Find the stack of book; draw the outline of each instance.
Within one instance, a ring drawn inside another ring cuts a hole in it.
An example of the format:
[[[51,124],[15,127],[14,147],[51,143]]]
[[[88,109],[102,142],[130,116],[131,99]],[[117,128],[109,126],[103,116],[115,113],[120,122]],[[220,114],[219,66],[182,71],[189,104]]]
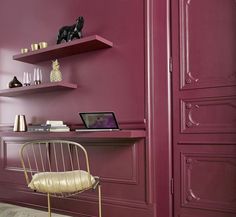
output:
[[[70,130],[70,129],[67,125],[62,122],[64,121],[53,121],[49,120],[45,123],[47,124],[29,124],[28,127],[28,132],[69,132]]]
[[[70,129],[67,125],[62,122],[64,121],[57,121],[51,120],[47,120],[46,125],[50,125],[49,131],[52,132],[69,132],[70,130]]]

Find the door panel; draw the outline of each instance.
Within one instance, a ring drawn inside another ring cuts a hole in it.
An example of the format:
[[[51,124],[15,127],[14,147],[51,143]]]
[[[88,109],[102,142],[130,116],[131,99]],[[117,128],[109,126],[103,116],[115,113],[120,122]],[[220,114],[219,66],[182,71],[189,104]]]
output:
[[[181,100],[181,133],[192,133],[196,134],[203,133],[221,133],[225,132],[232,133],[236,132],[236,95],[231,97],[215,97],[207,98],[189,99],[185,99]]]
[[[173,102],[173,138],[174,198],[174,217],[231,217],[236,216],[236,99],[236,0],[173,0],[171,12],[172,16],[172,46],[173,68],[172,78]]]
[[[180,16],[180,35],[181,77],[181,88],[187,89],[191,89],[207,87],[226,86],[236,85],[236,62],[234,57],[236,56],[236,12],[236,0],[180,0],[179,6]]]
[[[224,154],[217,154],[211,151],[203,153],[199,153],[193,150],[192,153],[181,153],[181,162],[182,166],[181,177],[181,183],[183,191],[181,196],[182,200],[181,202],[183,207],[192,208],[202,208],[211,210],[236,211],[236,193],[235,195],[236,187],[236,155]]]

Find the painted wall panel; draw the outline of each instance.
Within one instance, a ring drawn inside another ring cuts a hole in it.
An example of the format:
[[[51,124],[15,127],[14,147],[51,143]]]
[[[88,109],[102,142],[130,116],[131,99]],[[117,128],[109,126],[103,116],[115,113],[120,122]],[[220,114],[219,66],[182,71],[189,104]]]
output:
[[[114,140],[109,142],[105,141],[95,142],[82,142],[88,152],[90,163],[91,174],[98,176],[101,178],[103,196],[103,202],[106,204],[120,205],[126,209],[126,207],[141,208],[147,209],[148,198],[150,193],[147,188],[146,183],[150,181],[145,171],[145,148],[145,144],[144,140],[135,141],[131,140],[119,141]],[[10,195],[16,190],[21,192],[23,198],[29,194],[36,199],[38,194],[31,191],[27,188],[19,157],[19,151],[22,143],[28,140],[26,139],[13,139],[7,138],[2,141],[1,148],[1,164],[2,164],[0,172],[1,174],[0,179],[1,185],[10,185],[7,187]],[[80,205],[80,200],[84,200],[82,209],[86,211],[85,207],[92,202],[97,200],[95,192],[87,192],[74,198]],[[18,202],[18,197],[12,195],[11,200],[14,202]],[[43,205],[44,202],[29,203],[32,205]],[[71,206],[65,206],[64,210],[69,211]],[[42,155],[46,158],[46,152],[42,151]],[[56,205],[55,208],[59,208],[61,207]],[[135,209],[135,213],[140,212]],[[110,205],[106,208],[109,210]],[[54,162],[52,158],[52,164]],[[32,163],[32,169],[34,166]]]

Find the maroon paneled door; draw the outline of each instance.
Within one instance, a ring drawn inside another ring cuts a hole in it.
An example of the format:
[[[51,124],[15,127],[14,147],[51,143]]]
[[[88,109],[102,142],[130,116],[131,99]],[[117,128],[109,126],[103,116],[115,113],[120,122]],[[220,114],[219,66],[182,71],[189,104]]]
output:
[[[173,163],[174,173],[174,217],[236,217],[236,0],[172,0],[172,7],[171,11],[172,17],[172,27],[173,85],[173,141],[174,159]]]

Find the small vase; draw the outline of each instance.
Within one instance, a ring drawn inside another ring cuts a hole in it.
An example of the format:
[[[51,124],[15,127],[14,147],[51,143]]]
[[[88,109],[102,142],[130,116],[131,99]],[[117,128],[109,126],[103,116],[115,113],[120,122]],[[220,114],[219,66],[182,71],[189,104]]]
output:
[[[19,81],[18,80],[16,76],[14,76],[13,80],[9,82],[9,88],[22,87],[22,83]]]

